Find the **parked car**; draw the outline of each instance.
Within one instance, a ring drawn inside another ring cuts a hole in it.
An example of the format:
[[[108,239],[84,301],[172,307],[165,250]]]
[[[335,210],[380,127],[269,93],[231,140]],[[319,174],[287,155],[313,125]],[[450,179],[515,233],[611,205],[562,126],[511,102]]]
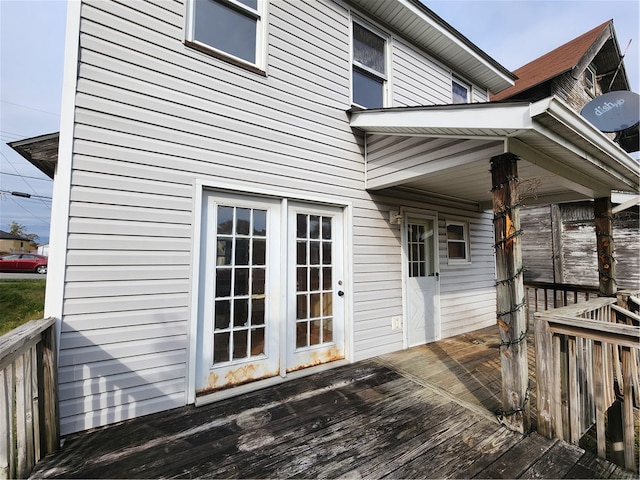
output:
[[[0,257],[0,271],[29,272],[35,272],[41,274],[47,274],[47,266],[48,258],[45,256],[34,254],[9,254]]]

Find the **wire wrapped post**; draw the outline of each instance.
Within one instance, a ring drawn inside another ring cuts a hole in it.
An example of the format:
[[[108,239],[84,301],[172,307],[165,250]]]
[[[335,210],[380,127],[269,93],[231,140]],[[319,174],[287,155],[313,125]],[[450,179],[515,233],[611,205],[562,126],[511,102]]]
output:
[[[594,199],[594,221],[596,233],[599,280],[599,285],[600,295],[605,296],[615,296],[617,292],[614,252],[613,229],[613,218],[612,207],[610,197]]]
[[[517,163],[518,157],[508,153],[491,158],[492,192],[493,201],[495,250],[496,256],[497,323],[499,327],[501,341],[499,346],[502,375],[502,409],[498,414],[500,421],[510,429],[524,433],[528,433],[530,427],[528,378],[526,301],[524,291],[519,208]]]

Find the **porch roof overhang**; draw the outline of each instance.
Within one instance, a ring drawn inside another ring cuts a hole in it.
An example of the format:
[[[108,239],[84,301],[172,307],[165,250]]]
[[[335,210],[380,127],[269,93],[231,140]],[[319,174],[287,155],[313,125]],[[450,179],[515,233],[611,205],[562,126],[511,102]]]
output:
[[[47,134],[8,143],[8,145],[21,155],[32,164],[51,179],[53,179],[58,158],[59,132]]]
[[[366,189],[377,190],[393,187],[403,187],[476,203],[481,210],[491,207],[489,158],[508,151],[521,158],[518,166],[521,194],[529,199],[526,203],[550,203],[598,198],[610,195],[611,191],[639,192],[640,164],[600,131],[555,96],[532,103],[493,103],[389,108],[351,112],[351,127],[366,132]]]

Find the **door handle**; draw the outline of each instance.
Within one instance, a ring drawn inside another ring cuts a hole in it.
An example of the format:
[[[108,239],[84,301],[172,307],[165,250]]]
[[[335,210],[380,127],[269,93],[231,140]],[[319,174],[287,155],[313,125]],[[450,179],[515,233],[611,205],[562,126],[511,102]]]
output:
[[[341,290],[337,292],[340,297],[344,296],[344,292]]]

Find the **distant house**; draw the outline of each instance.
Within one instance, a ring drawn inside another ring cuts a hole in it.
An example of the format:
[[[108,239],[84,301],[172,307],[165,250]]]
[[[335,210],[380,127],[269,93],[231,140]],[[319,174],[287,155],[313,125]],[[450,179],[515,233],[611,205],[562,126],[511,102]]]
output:
[[[518,100],[534,102],[553,95],[562,99],[578,113],[591,100],[609,91],[630,90],[629,84],[612,19],[516,70],[517,79],[515,85],[491,96],[492,101],[511,101]],[[593,204],[589,202],[569,203],[524,207],[521,211],[521,220],[524,233],[523,247],[523,261],[526,267],[525,278],[535,281],[589,285],[598,285],[598,266]],[[617,284],[619,288],[640,289],[640,198],[637,191],[632,195],[614,195],[612,200],[624,205],[620,208],[614,207],[614,235]],[[608,135],[627,152],[638,152],[638,123],[629,129]],[[530,196],[522,201],[525,205],[533,200]]]
[[[15,253],[28,252],[35,248],[35,246],[29,238],[13,234],[0,230],[0,253]]]
[[[498,191],[515,182],[512,175],[493,183],[490,165],[513,167],[516,155],[521,179],[548,179],[537,192],[540,203],[561,195],[570,201],[606,197],[623,182],[625,191],[638,189],[638,165],[605,136],[554,95],[535,102],[489,103],[489,94],[512,87],[516,77],[417,0],[283,1],[228,0],[111,2],[87,0],[70,3],[60,144],[55,174],[45,314],[60,319],[59,386],[61,430],[64,434],[188,404],[202,404],[326,369],[496,324],[496,318],[514,316],[521,307],[510,304],[500,312],[496,301],[520,302],[498,292],[505,283],[522,282],[517,272],[497,286],[494,246],[517,241],[495,233],[492,205]],[[514,339],[522,334],[511,327],[504,331]],[[510,396],[522,403],[525,391]]]
[[[38,245],[37,250],[37,252],[39,255],[48,256],[49,252],[49,244],[47,243],[48,244]]]

